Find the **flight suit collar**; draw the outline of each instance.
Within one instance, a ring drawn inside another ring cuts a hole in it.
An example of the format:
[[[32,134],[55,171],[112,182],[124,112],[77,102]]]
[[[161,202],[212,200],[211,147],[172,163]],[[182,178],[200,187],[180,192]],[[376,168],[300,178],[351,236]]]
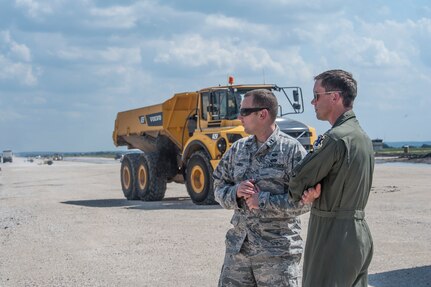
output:
[[[354,118],[356,118],[355,113],[354,114],[353,110],[348,110],[339,117],[335,122],[333,126],[334,127],[338,126],[342,124],[348,120]]]

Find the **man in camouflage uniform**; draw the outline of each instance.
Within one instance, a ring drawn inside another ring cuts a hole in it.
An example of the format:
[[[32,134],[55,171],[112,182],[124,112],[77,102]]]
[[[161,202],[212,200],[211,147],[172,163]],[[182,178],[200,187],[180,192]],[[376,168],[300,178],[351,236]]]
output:
[[[242,122],[246,132],[253,135],[235,142],[223,157],[214,172],[215,198],[225,209],[234,209],[234,214],[231,221],[233,228],[228,231],[226,237],[226,254],[219,281],[219,286],[298,286],[298,270],[303,248],[300,233],[300,220],[298,215],[309,210],[309,205],[304,207],[301,203],[294,207],[288,200],[288,191],[289,173],[298,162],[305,156],[306,152],[297,140],[281,132],[275,122],[278,106],[276,98],[272,92],[268,90],[260,89],[246,93],[242,102],[239,118]]]
[[[303,275],[303,287],[325,286],[338,287],[360,286],[367,287],[367,275],[373,252],[373,244],[371,234],[364,217],[364,209],[367,203],[372,183],[374,164],[373,150],[371,141],[360,126],[352,109],[357,92],[357,84],[350,73],[340,70],[331,70],[318,75],[315,79],[313,104],[318,119],[328,121],[333,127],[316,141],[314,152],[307,155],[305,159],[293,169],[289,186],[291,195],[294,201],[298,202],[308,196],[304,190],[321,183],[321,196],[314,202],[311,210],[304,256]]]

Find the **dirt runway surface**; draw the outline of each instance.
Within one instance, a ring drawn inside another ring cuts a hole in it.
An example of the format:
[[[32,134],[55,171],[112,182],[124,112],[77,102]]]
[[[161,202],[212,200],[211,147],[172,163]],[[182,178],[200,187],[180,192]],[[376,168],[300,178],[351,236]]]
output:
[[[195,206],[189,198],[184,185],[170,183],[163,202],[126,201],[122,195],[119,175],[120,165],[118,161],[103,159],[67,159],[50,165],[26,162],[23,158],[15,158],[13,163],[0,164],[0,286],[216,286],[224,254],[224,239],[232,213],[217,206]],[[370,269],[369,284],[376,287],[419,286],[431,286],[431,198],[429,184],[431,177],[431,165],[393,165],[377,164],[373,186],[366,212],[366,217],[374,239],[375,249],[374,256]],[[305,237],[308,218],[307,214],[302,216]]]

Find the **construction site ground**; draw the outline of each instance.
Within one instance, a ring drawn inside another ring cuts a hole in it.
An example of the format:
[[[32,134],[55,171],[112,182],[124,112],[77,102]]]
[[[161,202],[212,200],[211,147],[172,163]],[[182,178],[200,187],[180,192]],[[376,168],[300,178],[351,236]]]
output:
[[[156,202],[128,201],[124,199],[120,184],[120,162],[112,159],[78,158],[67,158],[49,165],[36,161],[30,162],[23,158],[14,158],[14,162],[1,164],[0,179],[0,286],[216,286],[225,251],[224,240],[232,212],[217,206],[198,206],[193,204],[188,196],[184,185],[169,183],[164,201]],[[375,170],[375,177],[366,212],[366,217],[374,239],[374,257],[369,270],[369,285],[377,287],[418,286],[431,286],[431,217],[430,192],[431,164],[378,163]],[[306,235],[308,214],[302,216],[304,239]]]

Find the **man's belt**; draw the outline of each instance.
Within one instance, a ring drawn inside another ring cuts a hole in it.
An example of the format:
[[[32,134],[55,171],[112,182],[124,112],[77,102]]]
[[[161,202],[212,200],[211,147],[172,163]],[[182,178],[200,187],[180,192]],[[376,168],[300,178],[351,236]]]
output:
[[[335,211],[325,211],[319,210],[313,207],[311,210],[311,214],[315,215],[319,217],[329,218],[350,219],[356,219],[363,220],[365,217],[365,212],[362,210],[351,210],[343,211],[345,210]]]

